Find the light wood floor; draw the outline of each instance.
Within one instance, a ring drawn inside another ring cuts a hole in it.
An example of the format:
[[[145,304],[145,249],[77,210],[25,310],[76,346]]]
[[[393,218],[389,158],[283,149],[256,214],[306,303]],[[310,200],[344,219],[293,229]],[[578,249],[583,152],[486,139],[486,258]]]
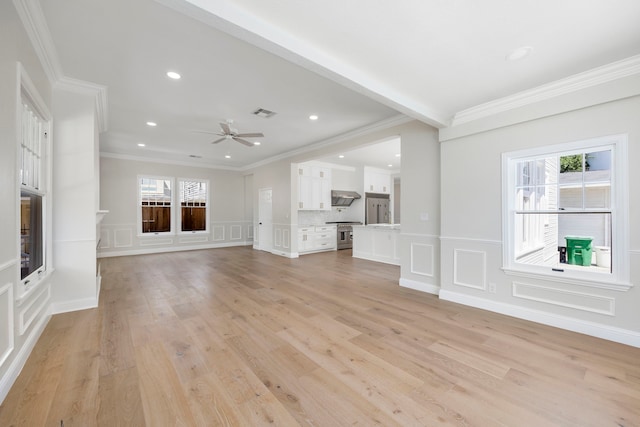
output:
[[[103,283],[99,309],[53,316],[7,399],[0,407],[0,426],[102,426],[343,426],[625,426],[640,426],[640,349],[630,347],[441,301],[434,296],[398,287],[399,268],[351,258],[349,250],[311,255],[292,260],[241,247],[166,254],[102,259]]]

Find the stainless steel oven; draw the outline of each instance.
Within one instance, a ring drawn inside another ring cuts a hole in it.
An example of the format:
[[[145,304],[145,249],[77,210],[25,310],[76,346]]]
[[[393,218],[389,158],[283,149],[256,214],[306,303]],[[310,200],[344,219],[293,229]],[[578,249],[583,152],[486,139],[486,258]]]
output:
[[[356,222],[347,221],[343,222],[327,222],[327,224],[337,224],[337,250],[346,249],[351,249],[353,244],[353,225],[361,225],[361,222]]]

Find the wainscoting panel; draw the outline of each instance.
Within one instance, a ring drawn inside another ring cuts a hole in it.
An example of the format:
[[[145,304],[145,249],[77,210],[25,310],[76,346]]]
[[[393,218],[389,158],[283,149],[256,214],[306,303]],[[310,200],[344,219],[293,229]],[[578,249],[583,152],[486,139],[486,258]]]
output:
[[[179,243],[183,244],[190,243],[200,243],[209,241],[207,235],[198,235],[196,236],[180,237],[179,239]]]
[[[212,240],[215,241],[224,241],[225,239],[225,227],[223,226],[213,226],[212,230],[213,232],[213,236]]]
[[[411,273],[430,277],[434,277],[434,245],[411,242]]]
[[[454,284],[461,286],[483,290],[486,290],[486,253],[481,251],[477,251],[461,249],[454,249]]]
[[[249,239],[253,239],[254,237],[254,226],[252,225],[248,225],[247,228],[247,238]]]
[[[20,335],[22,335],[26,332],[33,322],[47,307],[51,294],[51,289],[50,285],[47,285],[27,304],[23,307],[21,307],[18,316],[18,330]]]
[[[160,246],[169,245],[173,244],[173,239],[157,239],[154,238],[150,239],[144,239],[140,240],[139,245],[142,246]]]
[[[13,283],[6,283],[0,290],[0,343],[0,366],[2,366],[14,349],[14,336],[13,295]]]
[[[274,230],[274,247],[279,248],[283,247],[282,246],[282,229],[277,228],[277,229]]]
[[[231,225],[230,228],[230,240],[232,241],[237,240],[241,240],[242,238],[242,226],[240,225]]]
[[[108,249],[110,246],[110,235],[109,230],[100,230],[99,243],[99,249]]]
[[[133,247],[133,234],[131,229],[114,229],[114,247],[118,248]]]
[[[287,249],[290,248],[290,230],[288,229],[283,229],[283,248]]]
[[[544,286],[515,282],[513,282],[512,287],[513,297],[535,301],[596,313],[615,316],[615,299],[610,297],[603,296],[580,292],[565,290]]]

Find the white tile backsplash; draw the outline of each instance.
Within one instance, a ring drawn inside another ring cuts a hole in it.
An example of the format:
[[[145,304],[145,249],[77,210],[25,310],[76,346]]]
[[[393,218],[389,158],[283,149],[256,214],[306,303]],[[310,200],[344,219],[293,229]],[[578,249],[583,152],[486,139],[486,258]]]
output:
[[[362,222],[362,218],[358,218],[358,212],[350,210],[350,208],[342,208],[332,207],[331,211],[298,211],[298,225],[319,225],[327,223],[325,222],[345,221]]]

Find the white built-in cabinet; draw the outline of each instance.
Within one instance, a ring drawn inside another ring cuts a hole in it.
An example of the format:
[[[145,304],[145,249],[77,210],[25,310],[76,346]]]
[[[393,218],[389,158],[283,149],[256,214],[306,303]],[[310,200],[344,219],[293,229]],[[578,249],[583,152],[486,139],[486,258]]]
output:
[[[336,225],[326,225],[322,226],[314,226],[298,227],[298,253],[302,254],[314,252],[333,250],[337,250],[337,229]]]
[[[391,192],[392,181],[390,173],[385,171],[379,170],[373,168],[365,167],[364,170],[364,184],[365,192],[378,193],[390,194]]]
[[[331,210],[331,169],[324,167],[308,164],[298,164],[298,210]]]

